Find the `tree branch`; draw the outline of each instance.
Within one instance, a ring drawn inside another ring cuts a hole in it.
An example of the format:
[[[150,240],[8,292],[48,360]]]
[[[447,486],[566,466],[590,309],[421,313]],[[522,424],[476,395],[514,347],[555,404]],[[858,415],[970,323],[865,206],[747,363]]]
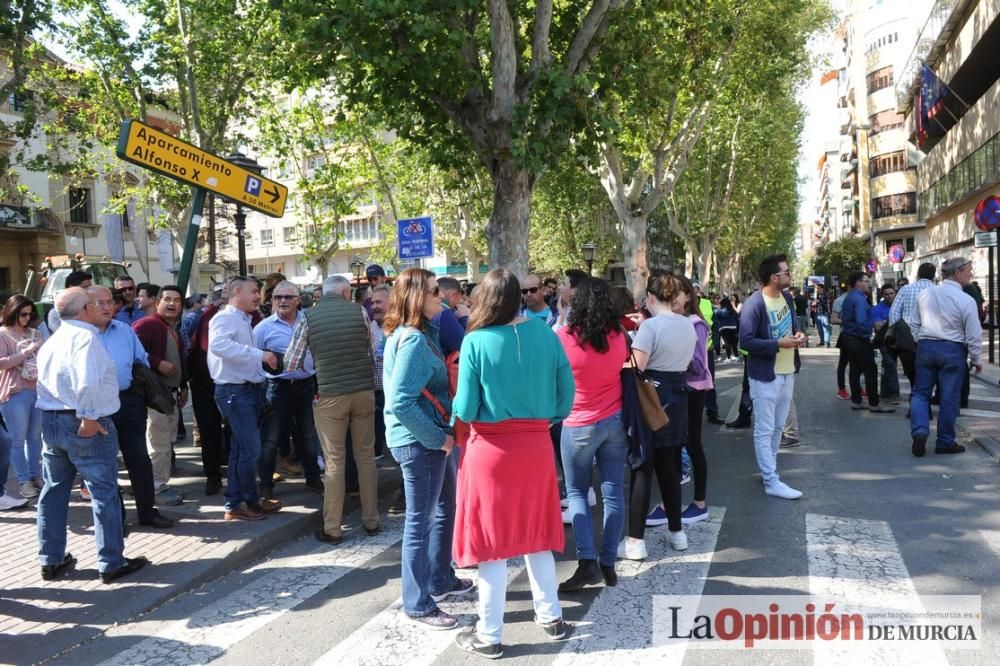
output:
[[[491,67],[493,83],[492,103],[488,116],[491,122],[509,123],[512,118],[516,97],[517,60],[513,22],[505,0],[488,0],[488,7],[491,30]]]
[[[611,12],[623,6],[624,0],[594,0],[588,12],[575,35],[567,51],[566,58],[566,74],[573,77],[585,70],[589,65],[594,52],[594,48],[607,28],[607,20]]]

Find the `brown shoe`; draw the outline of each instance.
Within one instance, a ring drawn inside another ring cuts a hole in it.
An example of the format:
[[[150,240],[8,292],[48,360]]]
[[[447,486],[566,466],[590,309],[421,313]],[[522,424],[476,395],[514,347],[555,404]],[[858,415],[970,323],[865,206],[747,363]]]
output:
[[[279,460],[278,467],[281,471],[293,476],[301,476],[304,472],[304,468],[299,464],[291,461],[284,457],[280,457]]]
[[[248,507],[258,511],[264,514],[270,514],[278,512],[283,508],[283,504],[280,500],[267,498],[261,498],[258,503],[248,504]]]
[[[245,503],[241,503],[239,506],[232,510],[226,511],[224,517],[226,521],[240,520],[251,521],[263,520],[266,516],[261,510],[249,506]]]

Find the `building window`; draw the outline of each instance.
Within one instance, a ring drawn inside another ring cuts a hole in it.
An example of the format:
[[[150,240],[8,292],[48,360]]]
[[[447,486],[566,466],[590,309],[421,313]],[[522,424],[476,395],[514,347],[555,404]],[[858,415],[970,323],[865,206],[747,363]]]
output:
[[[269,228],[261,229],[260,231],[261,247],[270,247],[274,245],[273,230]]]
[[[893,85],[893,70],[892,66],[888,66],[879,69],[871,73],[866,77],[868,92],[870,94]]]
[[[26,101],[24,97],[12,92],[8,97],[7,104],[8,110],[15,112],[21,113],[25,111]]]
[[[90,205],[90,191],[86,188],[69,188],[70,223],[75,225],[84,224],[91,224]]]
[[[916,193],[905,193],[872,198],[872,218],[877,219],[900,215],[908,215],[916,213]]]
[[[231,245],[229,235],[224,235],[219,238],[219,248],[225,250],[229,249]]]
[[[870,160],[870,177],[876,177],[890,173],[908,170],[907,166],[905,152],[899,151],[897,152],[881,155]]]
[[[920,194],[920,214],[924,219],[960,201],[989,184],[995,182],[1000,172],[1000,134],[996,134],[971,155],[966,158],[945,175]]]
[[[905,252],[910,253],[915,252],[915,238],[911,236],[903,239],[894,239],[885,241],[885,252],[888,253],[892,246],[898,244],[904,247]]]
[[[869,116],[869,123],[871,126],[871,135],[873,136],[885,131],[902,127],[904,120],[903,114],[898,113],[893,109],[889,109]]]
[[[253,235],[248,231],[244,231],[243,234],[245,241],[245,249],[253,249]]]
[[[297,243],[296,226],[287,226],[283,228],[283,243],[286,245],[293,245]]]

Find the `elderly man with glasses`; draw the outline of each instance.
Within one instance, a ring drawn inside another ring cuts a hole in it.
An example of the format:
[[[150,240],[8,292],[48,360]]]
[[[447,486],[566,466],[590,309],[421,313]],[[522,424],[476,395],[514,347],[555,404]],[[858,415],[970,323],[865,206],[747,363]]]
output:
[[[287,441],[290,434],[294,436],[296,450],[300,458],[306,478],[306,487],[314,492],[322,494],[324,490],[317,461],[317,438],[312,409],[313,397],[316,391],[315,368],[311,353],[306,351],[302,369],[291,371],[281,369],[266,372],[265,399],[270,408],[262,426],[261,455],[259,465],[260,493],[262,497],[274,499],[274,473],[280,444]],[[283,357],[289,346],[294,328],[303,315],[299,309],[300,301],[298,288],[290,281],[283,281],[274,286],[271,298],[271,315],[257,324],[253,331],[256,347]]]
[[[973,277],[972,263],[961,256],[945,261],[941,269],[943,279],[941,284],[925,289],[917,298],[917,308],[910,323],[913,336],[917,341],[916,364],[916,380],[911,399],[911,420],[912,454],[918,458],[924,455],[929,432],[929,417],[928,412],[931,392],[936,384],[940,385],[941,404],[938,417],[935,453],[942,454],[963,453],[966,447],[956,443],[955,423],[959,409],[959,395],[967,361],[976,375],[981,372],[982,329],[975,301],[962,289]]]

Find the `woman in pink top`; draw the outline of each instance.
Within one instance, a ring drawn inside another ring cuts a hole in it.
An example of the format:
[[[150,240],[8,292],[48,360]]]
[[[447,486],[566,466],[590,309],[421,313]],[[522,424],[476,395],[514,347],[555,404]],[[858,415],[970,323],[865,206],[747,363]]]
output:
[[[558,587],[560,592],[571,592],[602,581],[610,587],[618,583],[614,565],[625,516],[623,485],[627,445],[621,413],[622,403],[621,369],[628,355],[625,336],[606,281],[590,277],[578,284],[566,327],[558,331],[573,373],[576,389],[572,410],[562,424],[561,451],[569,506],[577,548],[578,567],[572,576]],[[588,496],[595,457],[600,477],[604,509],[603,536],[599,559],[595,547]]]
[[[0,401],[0,409],[12,442],[9,459],[14,465],[20,494],[24,499],[37,496],[42,486],[41,455],[41,411],[35,407],[37,370],[36,355],[42,343],[41,335],[29,325],[35,313],[34,305],[30,299],[20,294],[9,297],[0,313]],[[3,481],[7,478],[7,465],[0,464]],[[0,510],[11,502],[0,495]]]

